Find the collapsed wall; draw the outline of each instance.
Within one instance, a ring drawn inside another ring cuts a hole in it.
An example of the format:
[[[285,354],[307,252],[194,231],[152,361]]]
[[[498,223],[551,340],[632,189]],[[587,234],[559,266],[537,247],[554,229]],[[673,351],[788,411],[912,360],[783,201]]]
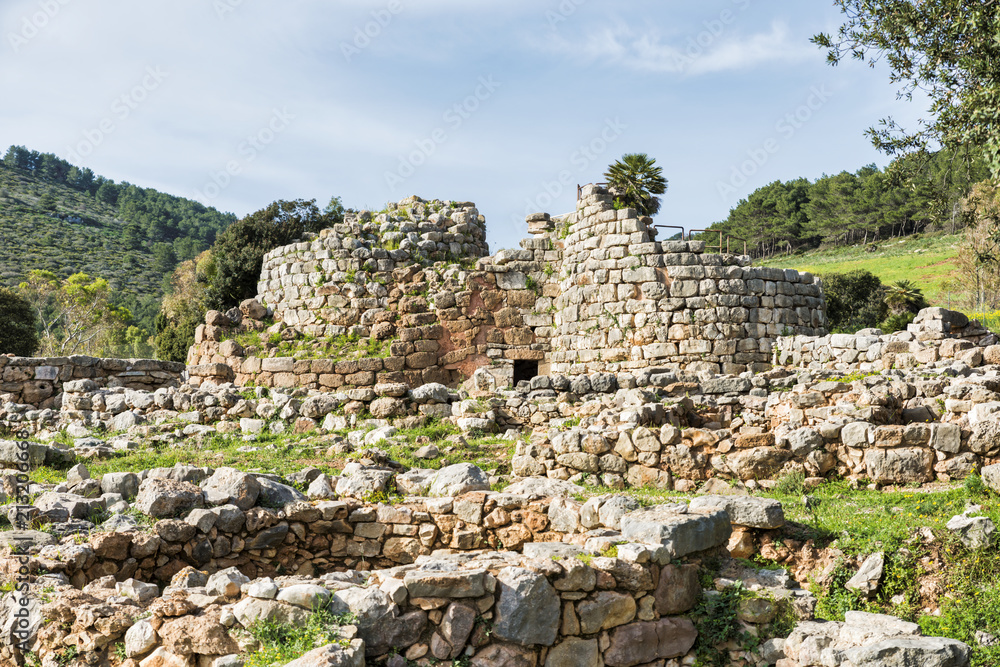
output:
[[[607,191],[593,185],[584,187],[576,212],[556,219],[544,213],[528,216],[530,239],[522,240],[520,248],[486,257],[485,220],[471,203],[427,202],[413,196],[378,213],[349,213],[344,223],[323,231],[315,238],[273,250],[265,256],[257,299],[227,313],[209,312],[188,358],[192,379],[329,390],[400,382],[412,387],[428,382],[457,383],[486,367],[501,387],[542,374],[616,373],[654,367],[729,373],[766,370],[771,362],[773,345],[780,335],[823,335],[826,321],[821,285],[808,273],[750,266],[747,257],[707,253],[704,242],[657,241],[652,220],[629,208],[618,210]]]
[[[0,405],[21,407],[16,411],[19,415],[29,411],[59,410],[64,384],[80,380],[88,380],[94,383],[95,387],[155,390],[161,387],[176,387],[182,382],[185,365],[173,362],[142,359],[110,359],[76,355],[67,357],[13,357],[0,355]]]

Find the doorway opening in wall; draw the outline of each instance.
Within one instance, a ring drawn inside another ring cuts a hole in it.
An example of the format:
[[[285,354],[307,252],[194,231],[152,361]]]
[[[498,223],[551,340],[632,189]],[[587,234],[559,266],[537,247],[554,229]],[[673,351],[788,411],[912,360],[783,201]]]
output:
[[[515,360],[513,371],[513,385],[516,387],[521,380],[529,381],[538,375],[538,369],[539,363],[535,360]]]

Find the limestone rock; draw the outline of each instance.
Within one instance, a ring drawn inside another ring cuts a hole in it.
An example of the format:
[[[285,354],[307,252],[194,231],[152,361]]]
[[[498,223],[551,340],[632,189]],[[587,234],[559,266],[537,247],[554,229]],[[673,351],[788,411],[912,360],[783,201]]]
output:
[[[148,477],[140,483],[135,505],[142,512],[154,518],[166,518],[183,514],[191,509],[203,506],[203,496],[201,490],[196,486],[188,482],[179,482],[171,479],[159,477]]]
[[[869,556],[862,564],[858,571],[849,581],[845,583],[845,587],[851,590],[855,590],[869,596],[873,595],[877,590],[882,578],[884,571],[884,554],[880,551]]]
[[[663,546],[672,558],[679,558],[691,553],[702,551],[727,544],[732,529],[728,514],[722,510],[696,510],[689,512],[685,505],[660,505],[633,511],[621,517],[621,527],[622,537],[626,540]]]
[[[556,640],[560,619],[560,599],[544,575],[523,568],[507,566],[497,574],[499,598],[495,607],[496,614],[493,633],[499,639],[526,646],[533,645],[551,646]]]
[[[232,468],[224,467],[216,470],[214,474],[207,480],[204,487],[206,491],[215,490],[230,498],[229,502],[235,505],[242,510],[248,510],[256,504],[261,488],[257,478],[250,474]]]
[[[490,490],[489,478],[482,470],[472,464],[464,462],[440,468],[429,490],[430,497],[452,497],[475,491],[486,491]]]
[[[955,533],[966,547],[974,550],[989,546],[993,535],[996,529],[992,521],[987,517],[971,517],[964,515],[958,515],[953,517],[947,522],[946,527],[949,531]]]
[[[690,505],[690,510],[713,509],[722,509],[729,515],[731,523],[752,528],[771,529],[779,528],[784,525],[785,519],[781,503],[777,500],[757,497],[723,496],[704,495],[694,498]]]
[[[618,627],[611,632],[609,648],[605,651],[604,662],[609,667],[630,667],[659,660],[683,656],[692,648],[697,637],[697,632],[692,622],[686,618],[663,618],[657,621],[641,621]]]

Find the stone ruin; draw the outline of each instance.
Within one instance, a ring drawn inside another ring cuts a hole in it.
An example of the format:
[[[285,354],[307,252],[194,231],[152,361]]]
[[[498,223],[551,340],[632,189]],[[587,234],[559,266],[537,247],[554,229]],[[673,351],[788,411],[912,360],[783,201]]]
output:
[[[587,185],[573,215],[532,215],[522,249],[487,255],[484,220],[472,204],[410,198],[379,213],[350,213],[343,224],[266,255],[257,297],[228,312],[209,312],[190,351],[186,379],[179,366],[139,360],[1,359],[0,426],[49,441],[28,446],[30,466],[65,466],[137,447],[131,436],[151,437],[169,446],[218,434],[316,433],[315,456],[359,453],[336,477],[308,468],[289,476],[188,466],[110,473],[97,480],[77,464],[60,485],[31,484],[30,530],[0,531],[0,543],[28,551],[33,647],[43,667],[63,667],[70,646],[79,664],[119,667],[238,667],[257,646],[246,630],[261,619],[301,626],[318,607],[356,615],[334,641],[292,662],[292,667],[429,665],[459,659],[474,667],[678,667],[695,664],[698,632],[690,617],[697,601],[739,583],[762,595],[738,610],[744,628],[764,634],[781,604],[801,622],[786,640],[762,634],[756,650],[726,645],[730,665],[797,667],[838,664],[968,664],[969,647],[953,640],[922,637],[916,626],[891,617],[850,612],[843,623],[812,623],[815,599],[784,571],[756,570],[728,556],[749,558],[775,539],[785,522],[780,502],[727,494],[774,486],[781,477],[797,474],[808,489],[834,474],[870,486],[952,481],[981,469],[984,483],[1000,492],[1000,346],[995,336],[956,312],[927,308],[906,332],[827,335],[821,284],[809,274],[750,266],[744,257],[706,253],[702,242],[658,241],[651,219],[614,207],[606,191]],[[433,419],[451,420],[466,434],[494,432],[516,442],[510,470],[490,475],[467,463],[436,470],[404,469],[379,450],[397,431]],[[627,495],[607,493],[584,500],[582,483],[700,493],[645,507]],[[16,605],[9,595],[0,604],[0,665],[24,664],[12,641]],[[961,516],[962,541],[994,528],[982,518]],[[19,444],[0,440],[0,465],[15,467],[21,459]],[[23,565],[3,547],[0,565],[11,579]],[[698,571],[719,559],[724,564],[705,591]],[[0,498],[16,494],[17,475],[1,473]],[[53,439],[59,428],[77,438],[72,448]]]
[[[485,221],[473,204],[407,199],[376,214],[360,212],[311,239],[273,250],[265,256],[257,303],[228,313],[211,312],[188,356],[191,378],[265,386],[336,390],[370,387],[380,383],[402,383],[412,387],[432,381],[454,386],[484,367],[502,388],[539,375],[631,372],[656,367],[730,374],[769,369],[776,340],[782,335],[823,335],[826,322],[821,284],[806,272],[749,266],[748,258],[707,252],[703,241],[656,241],[657,228],[633,209],[616,210],[607,191],[593,185],[584,187],[576,212],[557,218],[542,213],[528,217],[532,239],[523,240],[520,248],[486,256]],[[312,340],[348,340],[337,357],[328,355]],[[274,339],[243,346],[237,339],[246,331],[261,331]]]

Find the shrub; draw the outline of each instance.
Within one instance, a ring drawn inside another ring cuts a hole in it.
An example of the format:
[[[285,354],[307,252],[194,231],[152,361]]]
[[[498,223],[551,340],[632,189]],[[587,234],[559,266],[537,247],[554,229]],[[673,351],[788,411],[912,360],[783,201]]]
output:
[[[266,208],[249,215],[230,226],[218,237],[212,249],[216,272],[209,285],[207,294],[209,307],[224,311],[237,305],[243,300],[255,296],[264,256],[270,250],[290,243],[307,232],[315,232],[343,220],[342,208],[331,208],[329,213],[320,212],[314,201],[297,200],[293,201],[276,201]]]
[[[878,326],[884,333],[890,333],[900,331],[905,331],[907,327],[915,318],[916,314],[911,312],[899,313],[891,315]]]
[[[37,317],[29,301],[17,292],[8,288],[0,287],[0,353],[12,353],[18,356],[31,356],[39,346],[39,337],[37,331]]]
[[[858,270],[842,274],[834,273],[823,276],[823,290],[826,298],[829,327],[832,331],[852,333],[864,328],[876,327],[887,318],[888,308],[884,300],[885,289],[878,277],[866,270]]]

